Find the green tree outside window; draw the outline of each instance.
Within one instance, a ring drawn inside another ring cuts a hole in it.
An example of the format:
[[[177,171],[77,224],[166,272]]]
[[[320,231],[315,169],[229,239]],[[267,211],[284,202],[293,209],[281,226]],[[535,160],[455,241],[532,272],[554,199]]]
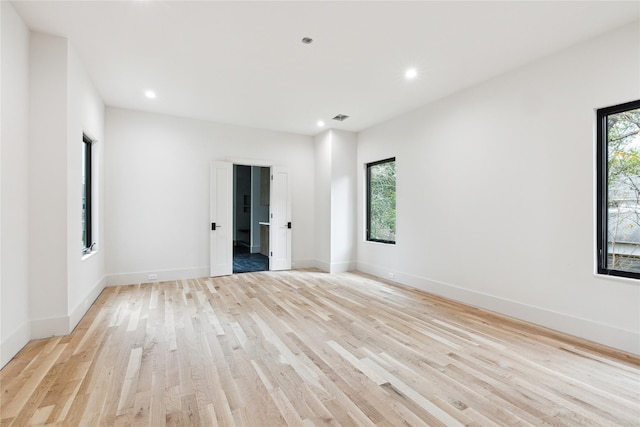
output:
[[[367,164],[367,240],[388,243],[395,243],[396,239],[396,165],[395,158]]]

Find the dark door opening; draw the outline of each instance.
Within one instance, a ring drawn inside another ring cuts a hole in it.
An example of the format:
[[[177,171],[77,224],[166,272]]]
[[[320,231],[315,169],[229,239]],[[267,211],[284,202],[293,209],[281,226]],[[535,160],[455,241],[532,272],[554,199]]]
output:
[[[234,165],[233,174],[233,274],[240,273],[263,271],[269,271],[269,205],[270,171],[269,167]]]

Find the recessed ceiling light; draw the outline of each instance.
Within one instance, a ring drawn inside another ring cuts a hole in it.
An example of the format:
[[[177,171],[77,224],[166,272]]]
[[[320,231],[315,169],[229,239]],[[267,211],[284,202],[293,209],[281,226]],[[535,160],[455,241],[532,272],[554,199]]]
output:
[[[313,39],[309,37],[306,37],[302,38],[302,43],[307,44],[311,44],[313,41]]]
[[[156,94],[155,92],[151,90],[147,90],[146,92],[145,90],[145,96],[150,99],[154,99],[156,98]]]
[[[325,126],[325,122],[321,120],[318,120],[317,122],[317,126],[319,127],[323,127]]]
[[[416,77],[417,75],[417,70],[414,68],[410,68],[405,71],[405,78],[410,79],[412,79]]]
[[[343,114],[339,114],[334,117],[333,116],[333,120],[341,121],[341,122],[350,117],[348,116]]]

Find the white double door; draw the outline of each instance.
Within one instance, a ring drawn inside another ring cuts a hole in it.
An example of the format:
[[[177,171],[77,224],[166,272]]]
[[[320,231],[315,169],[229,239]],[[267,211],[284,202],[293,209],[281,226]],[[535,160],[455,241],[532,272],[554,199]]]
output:
[[[211,165],[210,184],[210,277],[233,274],[233,163],[227,162],[214,161]],[[286,270],[291,269],[291,237],[292,233],[291,214],[291,201],[290,180],[287,168],[283,167],[271,166],[269,230],[269,270]]]

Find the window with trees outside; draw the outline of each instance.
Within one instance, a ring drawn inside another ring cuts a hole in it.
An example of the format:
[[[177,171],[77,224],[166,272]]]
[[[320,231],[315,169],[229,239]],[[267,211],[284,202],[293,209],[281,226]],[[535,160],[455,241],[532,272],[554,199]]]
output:
[[[91,146],[92,148],[92,140],[85,135],[83,135],[82,179],[82,254],[90,253],[93,248],[92,233],[92,161]]]
[[[598,273],[640,279],[640,100],[597,110],[597,199],[598,203],[597,218],[597,227]]]
[[[366,164],[367,205],[366,208],[366,240],[384,243],[395,244],[396,238],[396,167],[395,158],[388,159]]]

